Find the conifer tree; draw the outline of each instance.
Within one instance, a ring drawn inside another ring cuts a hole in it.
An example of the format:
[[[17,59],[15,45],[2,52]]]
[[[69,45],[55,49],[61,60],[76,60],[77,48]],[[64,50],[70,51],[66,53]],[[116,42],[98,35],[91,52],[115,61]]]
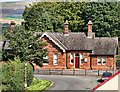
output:
[[[39,31],[43,32],[45,31],[50,32],[48,31],[53,32],[63,32],[64,30],[64,23],[67,19],[69,22],[69,31],[77,32],[81,30],[82,26],[84,25],[84,21],[81,17],[82,13],[86,7],[87,5],[87,3],[79,2],[74,2],[76,3],[70,2],[36,2],[38,3],[34,3],[28,7],[25,7],[25,10],[23,14],[23,17],[25,21],[26,25],[26,29],[31,29],[35,31]]]
[[[40,40],[41,34],[36,34],[35,36],[34,31],[27,30],[26,31],[24,27],[17,27],[12,31],[14,32],[10,32],[10,30],[8,30],[4,31],[3,35],[5,39],[3,40],[9,40],[9,44],[8,46],[12,49],[9,51],[5,51],[7,50],[2,51],[5,53],[3,54],[5,58],[5,55],[8,60],[9,58],[7,57],[11,56],[16,57],[14,56],[19,56],[23,62],[26,61],[24,62],[28,61],[32,61],[37,64],[37,65],[42,66],[43,61],[44,62],[48,62],[42,58],[46,56],[46,53],[47,49],[43,49],[43,47],[44,47],[48,44],[41,41],[43,40]]]
[[[120,29],[119,31],[120,26],[119,23],[120,25],[119,16],[119,12],[118,14],[119,7],[118,9],[119,5],[118,2],[98,2],[100,3],[96,2],[90,2],[83,14],[83,18],[85,19],[85,25],[83,27],[83,31],[87,31],[87,24],[90,19],[93,23],[93,31],[95,32],[96,36],[103,37],[103,36],[106,37],[113,37],[117,36],[117,38],[120,33]]]

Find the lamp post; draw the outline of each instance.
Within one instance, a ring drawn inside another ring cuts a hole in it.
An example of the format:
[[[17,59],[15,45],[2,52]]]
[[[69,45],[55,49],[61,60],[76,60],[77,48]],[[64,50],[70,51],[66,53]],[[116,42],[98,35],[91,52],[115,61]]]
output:
[[[27,92],[27,63],[25,63],[25,86],[24,84],[25,88],[25,92]]]
[[[116,55],[116,44],[115,46],[114,57],[113,68],[113,74],[115,74],[115,67]]]

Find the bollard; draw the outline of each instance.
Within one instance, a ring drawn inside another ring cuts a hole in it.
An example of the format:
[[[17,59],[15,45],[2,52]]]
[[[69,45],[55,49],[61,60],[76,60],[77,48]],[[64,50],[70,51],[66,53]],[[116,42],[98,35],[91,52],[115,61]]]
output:
[[[49,70],[49,76],[51,73],[49,68]]]
[[[73,75],[75,75],[75,69],[73,69]]]
[[[99,69],[98,71],[98,77],[99,75]]]
[[[63,75],[63,69],[61,69],[61,75]]]
[[[85,76],[86,74],[86,68],[85,70]]]

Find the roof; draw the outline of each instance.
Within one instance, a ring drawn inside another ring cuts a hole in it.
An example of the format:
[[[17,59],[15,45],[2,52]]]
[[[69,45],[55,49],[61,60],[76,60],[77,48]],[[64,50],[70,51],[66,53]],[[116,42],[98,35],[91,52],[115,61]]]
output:
[[[56,43],[60,45],[57,47],[61,46],[64,50],[88,50],[92,51],[91,55],[114,55],[115,50],[116,48],[116,55],[118,55],[118,38],[116,37],[102,37],[88,38],[85,34],[84,32],[69,32],[69,34],[67,35],[61,32],[46,32],[42,34],[46,34],[55,41],[55,45]],[[39,33],[38,31],[37,33]]]
[[[69,32],[69,34],[65,34],[62,32],[35,32],[34,35],[38,34],[42,34],[42,37],[41,38],[45,36],[46,36],[54,43],[62,50],[63,50],[63,52],[70,50],[88,50],[92,51],[91,55],[114,55],[115,50],[116,48],[116,55],[118,55],[118,37],[100,37],[88,38],[85,34],[84,32]],[[9,42],[8,40],[5,45],[5,48],[8,49],[10,49],[6,46],[8,46]]]
[[[109,37],[111,38],[107,37],[99,37],[101,38],[97,37],[95,38],[94,39],[94,45],[93,54],[97,54],[95,55],[102,54],[100,55],[104,54],[108,55],[106,54],[113,55],[114,55],[115,52],[114,52],[116,48],[116,53],[118,56],[118,46],[119,48],[118,43],[118,38],[114,37]]]
[[[97,89],[109,81],[120,73],[120,71],[119,71],[116,73],[108,79],[106,80],[105,81],[94,88],[92,89],[95,90]]]

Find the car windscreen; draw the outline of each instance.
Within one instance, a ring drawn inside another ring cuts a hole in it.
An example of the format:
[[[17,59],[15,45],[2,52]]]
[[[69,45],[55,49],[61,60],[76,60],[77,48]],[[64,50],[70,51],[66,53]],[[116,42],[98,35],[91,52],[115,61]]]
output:
[[[110,73],[103,73],[103,76],[112,76],[112,74]]]

